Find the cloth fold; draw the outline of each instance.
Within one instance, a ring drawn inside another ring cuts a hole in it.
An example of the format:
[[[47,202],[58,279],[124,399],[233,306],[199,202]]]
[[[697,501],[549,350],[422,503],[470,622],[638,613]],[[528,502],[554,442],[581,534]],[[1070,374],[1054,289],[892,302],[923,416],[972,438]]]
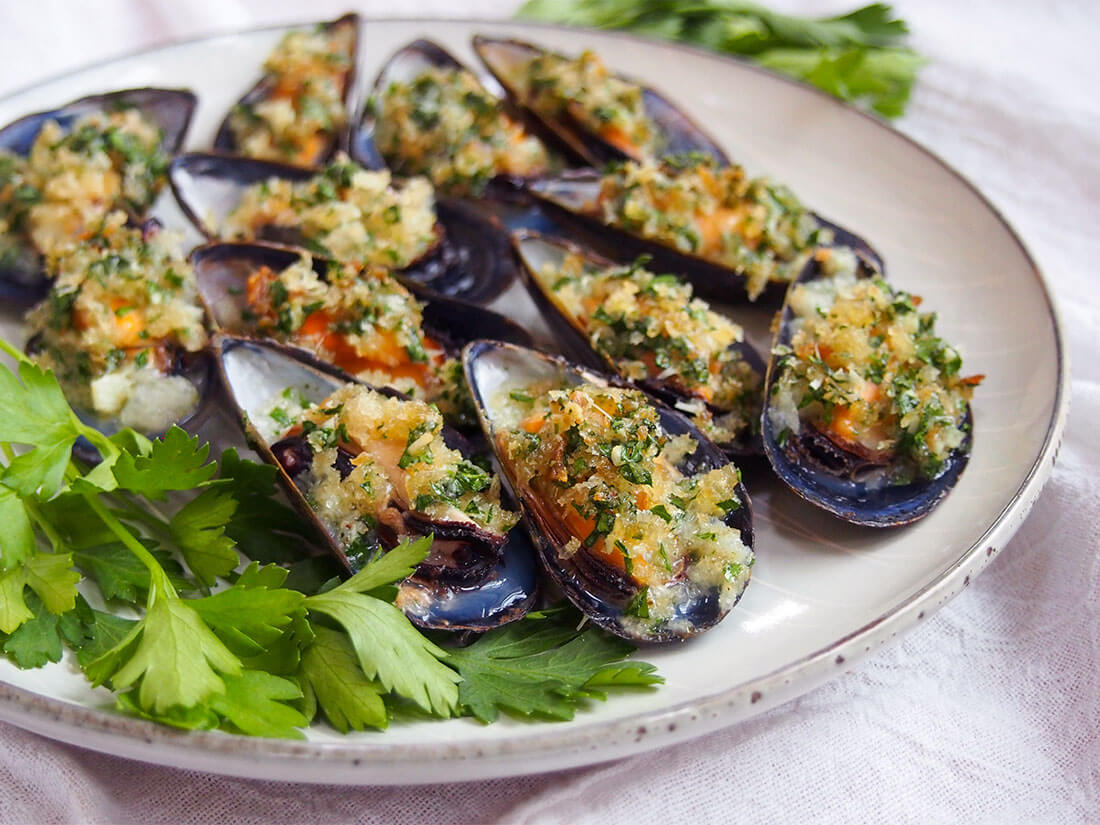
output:
[[[901,128],[967,175],[1007,217],[1030,247],[1056,294],[1073,362],[1072,407],[1058,465],[1045,491],[1015,539],[962,595],[897,643],[866,657],[829,683],[770,713],[678,746],[613,763],[540,776],[428,787],[348,788],[258,782],[164,768],[86,751],[0,724],[0,823],[312,822],[559,823],[878,822],[1076,823],[1100,820],[1100,432],[1100,298],[1093,271],[1100,256],[1100,98],[1094,93],[1100,62],[1093,35],[1100,30],[1100,6],[1087,0],[1004,1],[898,0],[896,10],[911,23],[914,47],[929,59]],[[104,0],[93,5],[44,0],[33,4],[7,4],[0,33],[4,67],[0,94],[85,63],[173,39],[282,21],[335,17],[345,3],[317,0],[305,6],[290,0]],[[357,6],[366,15],[507,16],[515,0],[421,0],[411,9],[363,0]],[[855,4],[791,0],[772,4],[798,13],[829,14]]]

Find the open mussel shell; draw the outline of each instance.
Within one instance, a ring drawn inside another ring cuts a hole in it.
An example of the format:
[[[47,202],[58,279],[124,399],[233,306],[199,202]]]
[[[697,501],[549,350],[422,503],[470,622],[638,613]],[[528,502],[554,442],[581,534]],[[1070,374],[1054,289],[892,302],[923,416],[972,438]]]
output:
[[[398,604],[415,623],[433,629],[484,631],[522,617],[535,601],[538,583],[532,549],[522,530],[513,529],[504,540],[466,524],[415,522],[422,534],[434,533],[440,553],[433,552],[409,579],[399,585]],[[217,334],[213,344],[222,382],[230,404],[235,408],[248,443],[265,460],[277,467],[278,477],[291,503],[310,523],[337,559],[352,573],[361,561],[350,557],[318,517],[287,470],[294,467],[293,444],[274,444],[257,428],[276,396],[291,387],[307,401],[319,402],[355,379],[296,350],[271,342],[258,341]],[[472,456],[472,449],[459,433],[444,427],[444,437],[450,447]],[[397,398],[401,394],[382,388],[377,391]]]
[[[190,255],[200,295],[213,327],[230,335],[241,337],[256,337],[257,333],[247,311],[247,285],[250,276],[264,266],[278,273],[300,259],[302,251],[297,248],[274,244],[233,242],[219,242],[197,247]],[[533,345],[530,333],[506,317],[478,305],[440,295],[404,278],[398,279],[423,304],[423,324],[425,332],[445,349],[449,355],[457,356],[465,344],[478,337],[490,337],[526,346]],[[312,257],[313,268],[323,280],[331,264],[327,259]]]
[[[323,31],[346,27],[352,34],[352,47],[347,70],[342,74],[341,96],[350,121],[354,105],[353,99],[358,52],[360,23],[359,14],[349,13],[337,19],[319,25]],[[330,131],[314,156],[306,161],[306,165],[321,165],[331,158],[346,142],[348,131],[346,127]],[[274,77],[265,74],[233,107],[256,105],[269,98],[274,90]],[[229,153],[237,153],[241,151],[231,125],[232,109],[219,126],[213,145],[216,150]]]
[[[554,116],[530,106],[521,93],[521,80],[531,60],[546,52],[530,43],[508,38],[495,38],[478,35],[472,40],[475,51],[512,100],[544,134],[548,133],[571,156],[582,163],[595,166],[622,159],[641,159],[642,154],[629,153],[607,141],[567,114]],[[658,91],[623,76],[626,81],[641,87],[646,114],[654,129],[656,150],[662,155],[701,153],[712,157],[722,165],[729,164],[729,159],[718,143],[687,115]]]
[[[418,39],[400,49],[388,60],[379,73],[374,83],[371,97],[379,102],[381,93],[394,83],[409,83],[427,70],[434,68],[459,70],[466,68],[445,49],[434,42],[426,39]],[[364,108],[359,122],[351,135],[349,153],[353,159],[367,168],[379,169],[388,168],[387,161],[378,148],[374,138],[377,121],[376,107],[368,104]]]
[[[377,76],[367,104],[363,108],[359,122],[351,132],[348,152],[355,161],[370,169],[387,169],[390,165],[376,143],[376,131],[384,92],[394,83],[409,84],[429,69],[461,71],[469,69],[439,44],[427,39],[418,39],[398,50],[386,63]],[[521,192],[525,178],[509,175],[499,175],[488,182],[484,194],[495,199],[514,200]],[[509,101],[504,100],[505,110],[520,120],[524,120],[523,115],[515,111]]]
[[[580,318],[566,309],[556,297],[542,273],[546,267],[555,272],[560,271],[564,259],[571,254],[579,255],[585,261],[585,266],[594,270],[603,270],[616,266],[614,262],[566,240],[546,236],[531,230],[522,230],[512,234],[512,242],[524,283],[565,354],[578,363],[593,369],[621,375],[618,362],[593,348]],[[680,403],[693,403],[696,398],[661,376],[634,382],[640,387],[673,407]],[[762,451],[759,435],[747,433],[738,440],[718,444],[730,456],[759,455]],[[766,369],[765,361],[747,341],[740,341],[731,346],[762,380]],[[713,414],[720,416],[723,411],[710,405]]]
[[[175,154],[180,148],[188,130],[197,102],[196,96],[189,90],[146,87],[93,95],[78,99],[58,108],[27,115],[0,129],[0,149],[25,157],[29,154],[34,142],[42,128],[48,121],[55,121],[67,132],[77,120],[90,114],[125,108],[138,108],[158,124],[163,134],[161,145],[166,153]],[[0,298],[23,305],[28,305],[44,297],[49,288],[49,279],[44,271],[42,257],[27,241],[13,236],[8,239],[9,247],[0,259]],[[144,215],[130,215],[135,222],[140,221]]]
[[[900,485],[887,483],[895,468],[893,464],[871,464],[867,459],[845,450],[812,427],[805,425],[800,433],[788,437],[782,446],[770,414],[771,389],[775,381],[778,358],[773,355],[769,364],[765,387],[765,402],[761,428],[765,454],[777,476],[798,496],[850,523],[872,527],[893,527],[909,524],[925,516],[950,492],[968,463],[971,443],[972,418],[969,404],[966,411],[967,439],[950,455],[941,474],[932,479],[923,479]],[[779,317],[773,348],[791,343],[793,313],[786,301]],[[797,281],[803,283],[822,277],[819,265],[811,260]],[[861,261],[859,271],[863,278],[878,274],[873,262]]]
[[[442,199],[435,202],[438,241],[424,256],[398,273],[438,294],[475,303],[487,303],[504,291],[514,279],[516,270],[506,231],[496,218],[461,200]],[[314,177],[317,170],[282,163],[213,153],[187,153],[176,158],[169,168],[169,182],[179,204],[191,223],[210,241],[220,240],[220,230],[227,217],[240,202],[247,188],[273,178],[299,183]],[[270,227],[258,240],[303,247],[303,239],[294,228]]]
[[[653,268],[675,273],[691,283],[699,296],[711,300],[733,303],[747,300],[747,277],[741,271],[671,247],[605,223],[598,206],[601,174],[593,169],[581,169],[531,182],[527,190],[553,219],[560,222],[595,250],[617,259],[633,259],[640,255],[651,255]],[[850,247],[878,269],[880,273],[886,270],[880,255],[862,238],[815,214],[818,224],[834,233],[833,245]],[[789,284],[785,281],[770,281],[757,300],[763,305],[777,305],[782,302]]]
[[[639,590],[635,583],[582,550],[568,555],[560,552],[570,537],[565,527],[519,480],[498,449],[499,422],[506,420],[511,391],[522,391],[538,382],[552,382],[564,385],[596,384],[602,386],[624,386],[623,382],[547,354],[501,342],[483,340],[470,343],[464,351],[464,365],[484,429],[502,467],[503,479],[523,508],[526,523],[539,554],[540,565],[566,596],[597,625],[624,638],[645,642],[680,641],[716,625],[734,605],[720,606],[718,588],[702,590],[685,586],[679,589],[680,596],[665,626],[645,628],[627,620],[626,612]],[[663,431],[670,436],[688,434],[698,443],[698,448],[676,467],[687,476],[729,464],[729,458],[697,429],[686,416],[655,400]],[[742,543],[751,550],[754,543],[751,503],[743,486],[736,485],[742,506],[730,512],[725,523],[740,532]]]

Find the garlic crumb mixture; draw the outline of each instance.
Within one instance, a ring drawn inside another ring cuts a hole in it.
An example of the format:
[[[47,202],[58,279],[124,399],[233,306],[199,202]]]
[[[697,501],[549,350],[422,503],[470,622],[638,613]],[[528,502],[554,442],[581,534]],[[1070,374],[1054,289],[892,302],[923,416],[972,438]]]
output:
[[[306,475],[296,480],[310,504],[338,541],[355,553],[377,546],[379,533],[400,537],[408,532],[403,516],[410,511],[432,521],[470,524],[502,536],[518,521],[518,515],[501,506],[499,479],[444,443],[442,417],[437,408],[424,402],[389,397],[361,385],[349,384],[315,405],[305,405],[291,393],[284,394],[267,414],[281,439],[295,438],[308,447],[311,462]]]
[[[962,358],[956,349],[935,334],[935,313],[918,311],[920,298],[896,289],[880,278],[857,278],[852,267],[838,266],[831,275],[793,286],[787,303],[794,315],[790,343],[776,348],[777,363],[769,414],[781,444],[810,426],[842,448],[875,464],[884,464],[900,456],[902,465],[888,482],[901,485],[917,478],[933,479],[942,472],[950,455],[964,444],[969,427],[966,418],[969,400],[983,376],[960,376]],[[832,249],[819,252],[829,273]]]
[[[108,112],[92,113],[77,119],[66,132],[56,121],[47,121],[40,130],[26,158],[0,149],[0,235],[6,236],[5,249],[11,249],[15,238],[24,237],[50,261],[99,231],[111,210],[124,209],[139,215],[149,207],[164,184],[169,158],[161,145],[163,134],[159,126],[137,108],[127,107]]]
[[[180,353],[202,350],[207,339],[193,271],[179,253],[177,240],[166,233],[147,233],[125,226],[126,215],[117,211],[108,217],[100,232],[56,259],[56,279],[46,299],[27,314],[35,360],[54,371],[71,403],[103,417],[117,417],[120,424],[147,433],[158,433],[190,413],[199,403],[197,388],[183,375],[174,374]]]
[[[613,266],[602,270],[587,264],[579,254],[569,253],[558,267],[548,265],[537,275],[547,295],[585,332],[592,347],[615,364],[616,371],[632,380],[658,379],[701,402],[691,411],[695,424],[717,442],[731,442],[758,430],[762,398],[762,379],[732,346],[744,339],[742,328],[693,295],[692,287],[671,274],[657,275],[643,268],[644,259],[630,266]],[[723,412],[715,416],[706,403]]]
[[[264,63],[266,93],[260,101],[238,103],[229,117],[229,125],[241,154],[246,156],[308,165],[315,162],[329,140],[348,123],[348,114],[343,101],[345,78],[352,65],[356,29],[353,25],[321,26],[312,31],[294,31],[285,35]]]
[[[464,69],[430,67],[409,82],[393,82],[382,92],[377,104],[379,115],[376,127],[376,141],[390,168],[400,175],[427,175],[436,186],[453,194],[480,193],[491,178],[498,175],[534,176],[546,170],[549,161],[545,146],[504,110],[503,102],[488,93],[472,73]]]
[[[641,163],[631,161],[610,166],[603,176],[596,208],[598,217],[606,223],[661,243],[683,253],[689,253],[746,274],[749,299],[754,301],[770,282],[793,282],[808,260],[815,246],[829,244],[833,233],[821,228],[815,216],[785,187],[764,178],[748,179],[741,166],[718,166],[713,159],[695,153]]]
[[[544,512],[545,519],[563,525],[562,554],[586,553],[620,573],[639,589],[628,609],[628,615],[650,627],[676,622],[675,607],[686,589],[700,594],[717,589],[721,607],[729,609],[747,584],[754,553],[742,543],[740,532],[726,523],[727,516],[744,506],[737,488],[741,473],[732,463],[687,477],[675,466],[698,447],[689,435],[670,437],[661,429],[659,415],[640,391],[584,385],[562,389],[512,390],[511,399],[523,412],[518,426],[498,431],[502,457],[524,499]]]
[[[415,297],[384,269],[331,264],[324,278],[318,274],[309,255],[305,255],[278,273],[267,266],[259,268],[249,276],[245,293],[246,306],[240,320],[247,330],[312,351],[319,359],[334,365],[371,385],[392,387],[408,395],[438,404],[447,420],[457,426],[476,425],[476,414],[458,359],[450,357],[439,342],[434,341],[422,328],[422,307]]]
[[[652,156],[659,150],[653,125],[646,112],[642,88],[614,75],[595,51],[587,50],[574,59],[547,52],[533,58],[527,65],[522,81],[521,95],[529,106],[551,117],[567,115],[583,125],[590,131],[631,157]]]
[[[226,240],[258,240],[271,228],[300,236],[301,244],[317,254],[362,266],[404,268],[423,256],[437,241],[433,189],[427,178],[413,177],[393,187],[389,171],[368,171],[341,154],[313,177],[299,183],[275,177],[247,188],[240,202],[226,218],[221,231]]]

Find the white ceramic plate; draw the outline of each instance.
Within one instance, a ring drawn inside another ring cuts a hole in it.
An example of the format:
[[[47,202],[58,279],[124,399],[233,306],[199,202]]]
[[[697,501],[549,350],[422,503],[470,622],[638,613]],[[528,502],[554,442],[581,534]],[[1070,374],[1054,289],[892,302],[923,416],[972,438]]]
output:
[[[614,698],[567,723],[527,723],[505,720],[488,727],[470,720],[394,724],[387,732],[346,735],[316,725],[305,742],[258,740],[215,733],[184,733],[113,714],[106,690],[92,690],[68,661],[25,673],[0,659],[0,719],[58,739],[120,755],[182,767],[269,779],[324,782],[423,783],[509,775],[583,765],[681,741],[769,709],[843,672],[845,663],[895,639],[961,591],[1008,541],[1030,509],[1054,463],[1065,417],[1068,373],[1058,324],[1047,288],[1030,257],[1006,223],[970,184],[928,152],[886,126],[811,90],[739,63],[685,49],[627,37],[550,27],[470,22],[366,21],[361,46],[360,87],[366,89],[387,56],[416,37],[430,36],[474,65],[469,39],[476,32],[515,35],[569,52],[593,46],[613,68],[651,83],[679,102],[747,168],[788,182],[812,208],[866,237],[885,257],[892,282],[923,296],[940,314],[940,333],[963,350],[966,370],[987,375],[974,400],[975,444],[969,467],[947,502],[919,524],[891,532],[851,528],[806,505],[768,478],[747,478],[756,510],[758,562],[744,599],[719,627],[686,645],[642,652],[668,680],[656,691]],[[200,98],[188,148],[206,148],[224,112],[253,81],[259,64],[283,31],[270,29],[191,41],[119,59],[44,83],[0,101],[0,123],[95,92],[146,85],[190,86]],[[536,326],[534,309],[518,286],[498,300],[496,307]],[[184,226],[173,204],[162,202],[158,211],[170,225]],[[10,312],[0,320],[3,335],[18,336],[18,320]],[[758,310],[749,321],[760,343],[767,316]]]

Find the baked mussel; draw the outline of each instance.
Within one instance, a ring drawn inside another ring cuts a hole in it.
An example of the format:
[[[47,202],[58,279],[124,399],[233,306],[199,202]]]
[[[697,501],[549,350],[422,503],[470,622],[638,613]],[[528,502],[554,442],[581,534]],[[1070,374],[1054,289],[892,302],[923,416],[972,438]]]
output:
[[[276,466],[288,497],[350,573],[405,539],[434,536],[431,552],[410,578],[400,584],[396,603],[416,624],[433,629],[482,631],[522,617],[535,601],[538,574],[532,549],[522,530],[512,529],[519,517],[502,499],[500,481],[476,461],[477,455],[460,434],[445,425],[437,409],[424,402],[411,400],[392,390],[372,388],[280,344],[217,335],[214,343],[229,404],[238,411],[246,439],[262,458]]]
[[[592,169],[569,171],[532,182],[527,189],[551,217],[599,251],[616,258],[651,255],[654,266],[689,280],[702,298],[727,302],[750,301],[779,305],[789,284],[796,279],[818,246],[850,246],[883,271],[882,259],[864,240],[809,210],[788,188],[764,178],[749,179],[741,166],[720,166],[704,156],[689,155],[642,162],[629,161],[608,166],[602,172]]]
[[[573,59],[520,40],[475,36],[473,43],[475,51],[515,104],[523,110],[574,159],[592,166],[625,159],[642,159],[693,152],[707,155],[722,165],[730,162],[722,149],[701,127],[658,91],[610,71],[597,54],[589,49]]]
[[[656,274],[647,270],[645,258],[629,264],[616,264],[573,243],[530,231],[520,231],[511,236],[525,284],[564,350],[575,361],[631,381],[692,418],[694,424],[731,456],[762,453],[759,430],[765,362],[745,339],[742,327],[712,309],[703,300],[693,297],[691,285],[670,274]]]
[[[425,175],[438,190],[453,196],[480,195],[495,183],[506,191],[515,188],[514,179],[530,179],[547,173],[553,163],[542,141],[528,132],[506,103],[485,89],[475,74],[435,42],[423,39],[414,41],[396,52],[380,71],[356,129],[351,134],[350,155],[369,169],[389,168],[398,176]]]
[[[193,271],[178,251],[176,241],[153,220],[139,229],[129,226],[122,212],[111,213],[97,233],[55,259],[57,276],[46,297],[27,314],[28,355],[55,374],[70,404],[90,423],[108,434],[126,426],[150,436],[160,435],[173,424],[196,426],[215,403],[211,392],[212,362],[206,347],[207,335]],[[77,454],[91,461],[98,460],[90,445],[78,441]]]
[[[214,148],[219,151],[307,166],[323,165],[345,143],[349,125],[356,68],[360,23],[358,14],[351,13],[308,29],[295,29],[285,34],[265,60],[261,78],[234,106],[220,125],[214,140]]]
[[[879,276],[876,267],[848,248],[819,249],[790,291],[779,318],[767,377],[762,430],[765,452],[777,475],[799,496],[849,522],[876,528],[908,524],[926,515],[949,493],[967,464],[972,444],[971,397],[982,376],[961,376],[961,357],[956,349],[935,334],[935,314],[918,310],[920,298],[890,286]]]
[[[169,170],[169,181],[182,210],[207,240],[266,241],[297,246],[317,255],[347,263],[389,268],[439,294],[484,304],[504,291],[516,275],[506,232],[497,220],[462,200],[436,200],[430,182],[417,176],[394,184],[387,170],[366,170],[342,154],[320,170],[267,161],[221,154],[191,153],[176,157]]]
[[[461,348],[476,337],[486,336],[530,346],[531,335],[510,320],[482,307],[433,293],[415,283],[400,280],[382,268],[359,268],[312,256],[300,249],[270,244],[222,242],[199,247],[190,254],[199,290],[213,327],[234,336],[271,339],[295,347],[374,386],[386,386],[437,405],[450,425],[465,431],[478,429],[478,420],[467,390],[460,359]]]
[[[662,642],[682,640],[717,624],[737,602],[748,582],[754,557],[751,506],[735,465],[683,415],[630,386],[554,356],[500,342],[475,341],[464,352],[465,368],[484,427],[505,479],[520,502],[543,569],[573,603],[596,624],[620,636],[637,641]]]
[[[26,115],[0,130],[0,298],[25,305],[41,299],[49,288],[51,260],[98,229],[110,211],[122,209],[136,226],[141,223],[165,181],[168,162],[185,138],[197,100],[192,92],[182,89],[138,88],[84,97],[56,109]]]

